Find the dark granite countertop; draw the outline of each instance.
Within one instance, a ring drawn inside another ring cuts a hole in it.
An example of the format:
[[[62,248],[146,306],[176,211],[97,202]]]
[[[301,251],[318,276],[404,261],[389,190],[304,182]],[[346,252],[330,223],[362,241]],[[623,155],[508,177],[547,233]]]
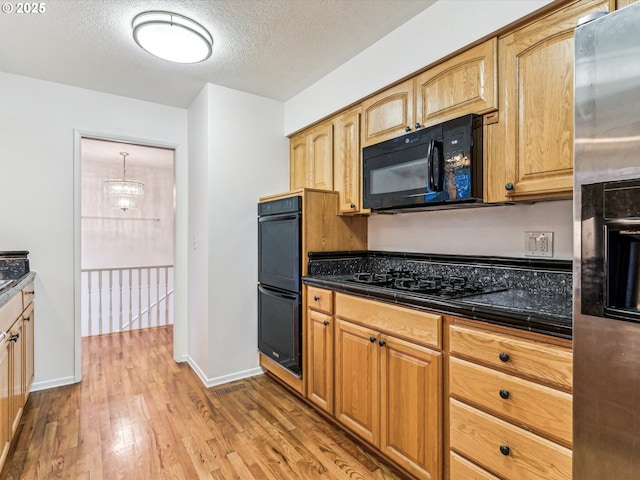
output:
[[[309,275],[302,278],[305,284],[392,303],[433,311],[439,313],[456,315],[475,320],[498,324],[563,338],[572,338],[571,262],[565,261],[537,263],[528,260],[473,257],[430,256],[411,255],[407,261],[407,254],[372,252],[354,252],[351,256],[343,253],[332,259],[333,263],[330,267],[326,262],[332,255],[310,253]],[[363,284],[353,281],[353,272],[362,269],[363,262],[368,262],[367,267],[373,262],[380,262],[380,256],[384,257],[385,266],[388,262],[411,262],[411,268],[463,270],[465,274],[507,285],[508,290],[454,299],[445,299],[429,295]],[[426,266],[418,262],[428,262]]]
[[[22,290],[27,285],[35,279],[36,273],[30,271],[28,256],[29,251],[0,251],[0,308],[5,305],[8,301]]]

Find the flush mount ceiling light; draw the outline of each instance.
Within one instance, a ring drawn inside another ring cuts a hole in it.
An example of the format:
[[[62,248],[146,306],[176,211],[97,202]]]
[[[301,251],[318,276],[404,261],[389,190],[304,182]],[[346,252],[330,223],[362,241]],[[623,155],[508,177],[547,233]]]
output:
[[[129,209],[137,209],[139,201],[144,197],[144,185],[142,182],[126,180],[126,158],[129,154],[125,152],[119,152],[123,157],[123,175],[122,179],[104,181],[104,192],[105,196],[109,197],[111,201],[111,205],[113,209],[121,209],[125,211]]]
[[[184,16],[169,12],[152,11],[139,14],[133,20],[132,24],[134,40],[142,49],[155,56],[177,63],[195,63],[204,61],[211,56],[213,41],[211,34],[202,26],[196,22]]]

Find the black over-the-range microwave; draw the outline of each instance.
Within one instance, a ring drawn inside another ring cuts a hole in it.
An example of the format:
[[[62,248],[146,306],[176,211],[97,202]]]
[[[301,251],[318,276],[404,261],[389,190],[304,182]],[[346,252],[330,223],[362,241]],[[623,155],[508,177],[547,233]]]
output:
[[[410,208],[461,203],[481,203],[483,194],[482,149],[482,116],[471,114],[423,129],[367,147],[363,148],[363,207],[375,210],[389,210],[401,208]]]

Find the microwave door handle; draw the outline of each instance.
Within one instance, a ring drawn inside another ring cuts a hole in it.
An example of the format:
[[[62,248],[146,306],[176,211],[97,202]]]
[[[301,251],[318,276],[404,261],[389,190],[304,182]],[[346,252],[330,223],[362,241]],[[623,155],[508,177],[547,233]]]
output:
[[[433,162],[434,158],[435,140],[431,140],[429,144],[427,156],[428,174],[428,191],[436,191],[436,187],[434,179],[434,166]]]

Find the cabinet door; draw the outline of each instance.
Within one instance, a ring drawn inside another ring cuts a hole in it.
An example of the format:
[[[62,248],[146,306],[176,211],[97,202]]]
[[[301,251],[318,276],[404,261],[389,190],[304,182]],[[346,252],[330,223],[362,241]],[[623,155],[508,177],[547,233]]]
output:
[[[481,114],[498,109],[497,80],[497,38],[493,38],[450,59],[430,69],[416,77],[415,85],[416,97],[416,121],[424,126],[431,125],[472,113]]]
[[[14,325],[9,334],[11,344],[9,348],[9,358],[11,374],[10,391],[10,407],[11,433],[12,437],[18,427],[24,403],[23,351],[24,339],[24,322],[21,317]]]
[[[24,397],[23,404],[26,404],[34,377],[34,307],[32,303],[23,316],[24,320],[23,335],[23,389]]]
[[[335,376],[335,416],[349,429],[374,445],[378,445],[379,437],[379,359],[378,332],[340,319],[336,319],[335,330],[336,339],[335,360],[336,371]]]
[[[381,425],[380,448],[386,454],[419,478],[440,478],[442,445],[441,354],[426,348],[388,336],[382,335],[381,340]]]
[[[332,122],[327,122],[310,129],[308,137],[308,175],[309,177],[308,186],[312,188],[327,190],[333,190],[333,126]]]
[[[361,199],[361,178],[362,174],[361,163],[360,134],[360,108],[356,108],[341,115],[335,120],[334,157],[334,188],[339,194],[339,213],[356,213],[360,211]]]
[[[310,400],[328,413],[333,413],[333,348],[334,344],[333,333],[333,317],[310,309],[308,311],[307,343],[308,349],[308,367],[307,371],[308,381],[307,393]]]
[[[363,121],[362,143],[363,147],[370,145],[405,134],[405,128],[413,129],[413,79],[410,79],[366,100],[362,103]]]
[[[307,136],[304,132],[295,136],[290,139],[290,190],[294,190],[307,187],[308,176],[307,169]]]
[[[494,155],[501,158],[506,178],[503,192],[490,200],[505,199],[569,197],[572,193],[573,177],[573,124],[574,110],[573,97],[574,45],[573,39],[576,20],[589,12],[610,9],[610,0],[575,2],[504,37],[499,40],[500,84],[500,121],[503,127],[504,145],[498,144],[498,152],[492,152],[492,162],[497,160]]]
[[[7,456],[9,450],[12,433],[11,402],[11,389],[10,384],[11,368],[9,360],[9,343],[6,338],[0,342],[0,470]]]

